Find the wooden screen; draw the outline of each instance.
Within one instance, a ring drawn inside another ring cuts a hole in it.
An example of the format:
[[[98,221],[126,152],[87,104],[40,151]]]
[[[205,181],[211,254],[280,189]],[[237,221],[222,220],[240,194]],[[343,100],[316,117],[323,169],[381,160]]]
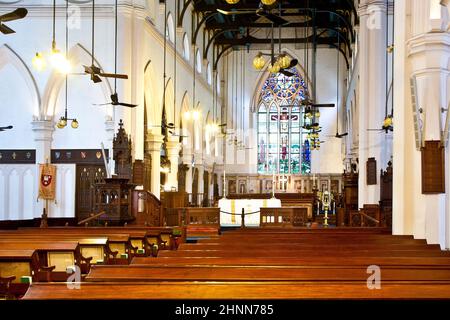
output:
[[[95,183],[99,183],[106,177],[106,173],[104,165],[77,165],[76,174],[76,217],[79,221],[89,217],[89,214],[93,212],[94,202],[95,187]]]
[[[421,151],[422,159],[422,194],[432,194],[445,193],[445,162],[444,147],[442,146],[440,141],[425,141],[425,144]]]
[[[367,161],[366,165],[367,167],[367,185],[376,185],[377,183],[377,166],[375,158],[369,158]]]

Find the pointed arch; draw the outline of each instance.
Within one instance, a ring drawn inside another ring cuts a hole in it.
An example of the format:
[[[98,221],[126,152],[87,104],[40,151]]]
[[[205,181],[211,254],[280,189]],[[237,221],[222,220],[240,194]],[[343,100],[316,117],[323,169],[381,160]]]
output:
[[[182,99],[180,116],[181,118],[181,125],[183,129],[183,135],[187,136],[188,137],[183,139],[183,147],[185,147],[190,150],[191,153],[194,148],[194,144],[193,146],[194,139],[193,138],[194,132],[193,123],[191,115],[191,107],[190,109],[191,104],[188,92],[186,90],[185,92]],[[184,115],[189,114],[188,118]]]
[[[162,113],[162,109],[161,104],[157,102],[157,99],[155,99],[155,93],[159,91],[155,87],[155,86],[153,65],[149,59],[144,69],[144,88],[145,110],[145,116],[147,120],[147,128],[145,128],[146,132],[151,131],[152,133],[159,134],[161,133],[161,127],[155,127],[161,124]]]
[[[262,72],[258,75],[252,97],[250,103],[250,112],[257,112],[259,105],[259,100],[261,91],[266,81],[270,75],[268,71],[269,66],[270,62],[268,58]],[[299,62],[296,68],[301,76],[304,80],[309,91],[314,91],[312,80],[310,76],[306,77],[306,72],[298,57],[293,51],[288,48],[284,48],[280,51],[287,53],[291,59],[297,59]]]
[[[33,105],[33,115],[37,117],[39,116],[41,107],[41,99],[38,87],[36,81],[27,65],[15,51],[10,47],[6,44],[0,45],[0,70],[8,64],[11,64],[16,70],[18,74],[22,77],[26,84],[29,92],[31,96],[31,100]]]
[[[42,105],[43,107],[41,116],[45,118],[52,118],[54,115],[59,92],[65,81],[65,77],[63,74],[53,71],[50,76],[43,95]],[[91,53],[79,43],[78,43],[69,50],[68,57],[73,67],[81,63],[90,64],[92,57]],[[100,84],[104,97],[105,101],[110,101],[110,96],[112,93],[111,85],[108,78],[102,78],[102,82]],[[110,106],[106,108],[108,116],[113,117],[113,107]],[[99,68],[104,70],[98,60],[94,57],[94,62]],[[85,81],[89,81],[87,77]]]

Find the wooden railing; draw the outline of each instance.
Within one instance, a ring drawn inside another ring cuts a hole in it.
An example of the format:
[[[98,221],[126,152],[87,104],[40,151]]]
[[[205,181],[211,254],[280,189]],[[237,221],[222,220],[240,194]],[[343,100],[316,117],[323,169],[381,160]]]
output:
[[[358,210],[354,210],[350,211],[350,227],[379,227],[381,219],[380,218],[380,209],[378,205],[364,205],[363,209]]]
[[[157,226],[162,226],[162,221],[161,217],[162,215],[162,208],[160,200],[154,195],[150,192],[146,190],[134,190],[133,195],[133,214],[136,219],[134,224],[138,225]]]
[[[78,225],[87,225],[92,221],[96,220],[101,216],[105,214],[105,211],[101,211],[101,212],[94,214],[89,217],[78,222]]]
[[[202,225],[220,225],[220,209],[215,207],[202,208],[198,207],[187,207],[183,208],[164,208],[164,221],[165,225],[170,226]]]
[[[283,208],[260,208],[260,227],[301,227],[305,226],[308,220],[308,212],[307,208],[301,207],[287,207]]]

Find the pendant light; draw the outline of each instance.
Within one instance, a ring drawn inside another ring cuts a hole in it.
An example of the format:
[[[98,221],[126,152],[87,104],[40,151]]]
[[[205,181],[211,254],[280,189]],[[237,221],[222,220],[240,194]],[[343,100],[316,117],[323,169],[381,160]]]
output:
[[[56,0],[53,0],[53,22],[52,27],[53,31],[52,36],[52,44],[50,54],[48,59],[52,67],[59,73],[66,74],[70,72],[71,67],[70,63],[65,55],[63,55],[57,47],[56,42],[55,36],[56,28]],[[46,64],[45,58],[43,54],[38,51],[34,57],[33,56],[32,63],[36,70],[41,71],[45,69],[47,62]]]
[[[65,109],[64,116],[60,118],[56,126],[57,128],[62,129],[66,127],[67,125],[67,121],[71,119],[71,127],[75,129],[77,129],[79,126],[77,119],[73,118],[68,118],[68,75],[66,72],[65,77]],[[65,25],[65,56],[63,57],[67,62],[68,46],[68,1],[66,1]]]

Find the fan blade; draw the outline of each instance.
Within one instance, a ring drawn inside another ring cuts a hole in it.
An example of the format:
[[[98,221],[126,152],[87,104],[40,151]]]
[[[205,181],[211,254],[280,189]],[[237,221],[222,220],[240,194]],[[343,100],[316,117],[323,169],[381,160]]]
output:
[[[294,73],[291,72],[284,69],[281,69],[279,72],[284,75],[288,77],[290,77],[294,76]]]
[[[312,107],[321,108],[331,108],[335,107],[335,104],[311,104]]]
[[[98,73],[98,75],[102,77],[113,78],[128,79],[128,75],[124,74],[118,74],[104,73],[100,73],[102,72]]]
[[[104,103],[102,104],[91,104],[95,106],[101,106],[110,105],[113,103]]]
[[[120,102],[114,105],[118,105],[126,107],[133,108],[137,107],[137,105],[125,103]]]
[[[19,8],[11,12],[4,15],[0,16],[0,21],[4,22],[16,20],[24,18],[27,14],[28,13],[27,9],[23,8]]]
[[[0,32],[2,32],[4,34],[10,34],[15,33],[15,31],[3,24],[0,24]]]
[[[260,14],[263,16],[270,20],[270,21],[274,23],[275,26],[282,26],[290,23],[290,22],[282,18],[281,17],[274,14],[268,13],[262,13],[264,14]]]
[[[347,134],[349,133],[344,133],[342,134],[336,133],[336,136],[334,137],[338,138],[342,138],[349,135]]]
[[[221,9],[217,9],[218,12],[224,15],[228,15],[243,14],[255,14],[257,13],[253,10],[245,10],[237,11],[239,10],[228,11]]]

